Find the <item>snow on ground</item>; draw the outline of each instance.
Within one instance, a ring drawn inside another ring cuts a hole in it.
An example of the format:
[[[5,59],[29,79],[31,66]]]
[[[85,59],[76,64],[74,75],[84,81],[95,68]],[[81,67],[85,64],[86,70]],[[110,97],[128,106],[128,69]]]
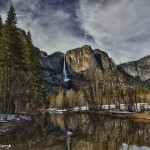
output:
[[[20,115],[17,117],[15,115],[11,114],[0,114],[0,122],[5,122],[13,120],[26,120],[31,121],[32,120],[30,116],[26,116]]]
[[[146,110],[150,109],[150,105],[146,103],[136,103],[138,104],[134,104],[135,108],[137,108],[137,111],[141,111],[141,109],[146,109]]]
[[[89,108],[85,106],[81,107],[78,107],[72,108],[72,111],[82,111],[89,110]]]
[[[68,111],[66,110],[68,109],[61,109],[54,108],[50,108],[45,110],[53,113],[62,113]],[[89,110],[89,108],[85,106],[81,107],[75,107],[71,109],[69,109],[68,110],[75,111],[82,111]]]
[[[146,103],[134,103],[132,107],[132,110],[136,112],[138,112],[142,110],[143,109],[148,110],[149,109],[150,111],[150,105]],[[109,105],[111,106],[107,105],[102,105],[102,109],[107,110],[109,110],[109,107],[111,109],[115,109],[116,107],[116,105]],[[123,111],[127,111],[129,106],[128,104],[120,104],[120,110]]]
[[[116,112],[128,113],[128,109],[129,105],[125,104],[120,104],[120,108],[118,110],[116,106],[117,105],[110,104],[112,105],[102,105],[102,110],[113,110],[115,111],[116,109]],[[132,107],[132,110],[135,112],[139,112],[143,109],[148,110],[150,110],[150,105],[146,103],[134,103]],[[67,111],[67,109],[61,109],[53,108],[48,108],[50,109],[45,109],[48,111],[52,113],[62,113]],[[87,106],[83,106],[81,107],[75,107],[71,109],[68,109],[69,110],[77,112],[80,111],[84,111],[89,110],[89,107]],[[101,108],[100,105],[99,108]]]
[[[48,111],[54,113],[62,113],[68,111],[66,109],[62,109],[52,108],[48,108],[50,109],[45,109]]]
[[[121,149],[119,150],[150,150],[150,148],[146,146],[139,146],[133,145],[129,145],[125,143],[123,143]]]
[[[107,105],[102,105],[102,109],[108,110],[110,108],[111,109],[115,109],[117,107],[114,105],[109,105],[111,106]]]

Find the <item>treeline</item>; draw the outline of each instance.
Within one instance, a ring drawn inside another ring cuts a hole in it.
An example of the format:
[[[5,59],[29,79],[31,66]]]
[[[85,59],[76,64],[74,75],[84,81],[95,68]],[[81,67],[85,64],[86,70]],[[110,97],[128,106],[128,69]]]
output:
[[[7,14],[7,17],[4,23],[3,22],[1,16],[0,17],[0,113],[12,113],[21,111],[25,110],[28,111],[32,111],[36,110],[37,107],[41,106],[44,102],[46,95],[45,88],[45,84],[41,77],[41,70],[42,72],[39,62],[39,57],[40,51],[37,50],[34,46],[32,42],[31,35],[30,31],[29,31],[24,35],[21,34],[21,30],[17,28],[17,19],[15,11],[13,6],[11,6]]]

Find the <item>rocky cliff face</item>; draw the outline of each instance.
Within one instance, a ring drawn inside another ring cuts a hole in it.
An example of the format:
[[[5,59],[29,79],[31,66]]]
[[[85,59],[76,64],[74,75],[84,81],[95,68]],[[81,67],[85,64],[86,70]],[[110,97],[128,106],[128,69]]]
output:
[[[112,71],[117,69],[116,65],[113,60],[114,59],[109,58],[108,54],[105,52],[98,49],[96,49],[93,51],[96,61],[98,64],[101,70],[104,70],[102,71],[107,70]]]
[[[62,73],[63,67],[64,54],[60,52],[56,52],[51,55],[47,55],[46,53],[42,53],[41,56],[40,62],[41,62],[43,68],[44,68],[55,71],[61,73]]]
[[[119,67],[123,69],[127,74],[133,77],[138,77],[143,81],[145,81],[150,80],[150,56],[147,56],[137,61],[134,61],[126,63],[119,65]]]
[[[56,52],[51,55],[47,55],[46,53],[41,53],[40,62],[42,66],[43,70],[43,77],[46,82],[47,86],[47,91],[49,92],[50,90],[57,91],[58,91],[59,86],[62,86],[63,84],[63,68],[64,54],[60,52]]]
[[[79,87],[83,86],[83,81],[85,76],[89,75],[89,74],[93,76],[95,72],[98,72],[98,78],[104,79],[105,78],[110,81],[114,80],[121,81],[123,78],[120,73],[117,69],[117,67],[112,59],[110,58],[109,57],[107,53],[98,49],[92,50],[91,46],[85,45],[85,46],[71,50],[67,51],[66,55],[60,52],[57,52],[49,56],[45,53],[41,54],[40,62],[44,70],[43,73],[44,78],[46,81],[50,91],[51,87],[53,90],[57,91],[59,86],[65,86],[66,84],[63,73],[64,71],[64,57],[65,59],[65,65],[66,71],[70,80],[69,80],[72,86],[74,86],[78,85]],[[80,77],[82,76],[83,78]]]
[[[80,48],[75,49],[67,51],[65,58],[66,58],[66,62],[69,73],[80,73],[84,71],[89,70],[96,69],[97,66],[98,68],[98,64],[96,63],[96,59],[94,55],[93,51],[90,46],[86,45],[87,46],[84,46]]]
[[[68,71],[71,73],[81,73],[85,71],[95,71],[95,69],[100,70],[98,71],[102,74],[104,71],[108,71],[110,72],[117,69],[116,65],[115,64],[111,58],[109,58],[107,53],[98,49],[92,50],[93,49],[89,46],[87,45],[83,46],[83,47],[67,51],[65,58],[66,58],[66,62],[68,67]]]

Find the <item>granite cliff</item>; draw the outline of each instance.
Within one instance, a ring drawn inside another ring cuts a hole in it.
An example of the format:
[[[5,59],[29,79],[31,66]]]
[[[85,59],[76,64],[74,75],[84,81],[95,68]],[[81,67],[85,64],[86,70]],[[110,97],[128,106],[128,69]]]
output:
[[[149,81],[150,79],[150,55],[148,56],[147,56],[139,60],[126,63],[124,63],[118,66],[120,68],[124,70],[126,74],[127,74],[135,78],[138,78],[143,81]]]
[[[48,55],[44,52],[42,52],[40,58],[40,62],[43,69],[43,77],[46,82],[47,86],[47,90],[48,92],[52,90],[57,92],[59,87],[63,85],[63,68],[64,54],[60,52],[56,52],[51,55]]]
[[[101,80],[105,80],[107,77],[107,80],[112,81],[123,82],[124,78],[121,72],[117,70],[117,67],[113,60],[109,57],[107,53],[98,49],[93,50],[90,46],[86,45],[82,47],[70,50],[67,51],[65,55],[64,54],[60,52],[56,52],[53,54],[49,56],[45,53],[41,53],[41,55],[40,62],[43,68],[43,76],[47,84],[48,90],[49,92],[52,88],[53,91],[58,91],[59,86],[62,86],[68,88],[83,88],[81,87],[85,85],[85,80],[89,74],[94,76],[94,72],[98,72],[98,76]],[[66,83],[64,80],[64,62],[67,75],[70,80]]]
[[[89,46],[87,45],[83,46],[83,47],[67,51],[66,56],[66,60],[68,67],[69,72],[72,73],[80,73],[84,71],[91,71],[97,69],[102,73],[103,71],[110,70],[108,71],[116,70],[116,68],[117,68],[115,64],[111,58],[109,58],[107,53],[98,49],[92,50],[93,49]]]

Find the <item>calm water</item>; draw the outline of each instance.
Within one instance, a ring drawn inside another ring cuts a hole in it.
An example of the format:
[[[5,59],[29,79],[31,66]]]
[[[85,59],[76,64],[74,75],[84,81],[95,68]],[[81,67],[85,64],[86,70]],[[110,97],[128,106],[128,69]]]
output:
[[[8,149],[17,150],[150,150],[150,123],[139,122],[128,120],[113,119],[113,118],[99,116],[85,115],[81,115],[77,114],[75,115],[53,114],[46,114],[39,117],[31,126],[19,131],[19,129],[16,133],[0,136],[0,144],[4,144],[6,145],[11,144],[12,148]],[[5,148],[0,148],[0,150],[3,149]]]

